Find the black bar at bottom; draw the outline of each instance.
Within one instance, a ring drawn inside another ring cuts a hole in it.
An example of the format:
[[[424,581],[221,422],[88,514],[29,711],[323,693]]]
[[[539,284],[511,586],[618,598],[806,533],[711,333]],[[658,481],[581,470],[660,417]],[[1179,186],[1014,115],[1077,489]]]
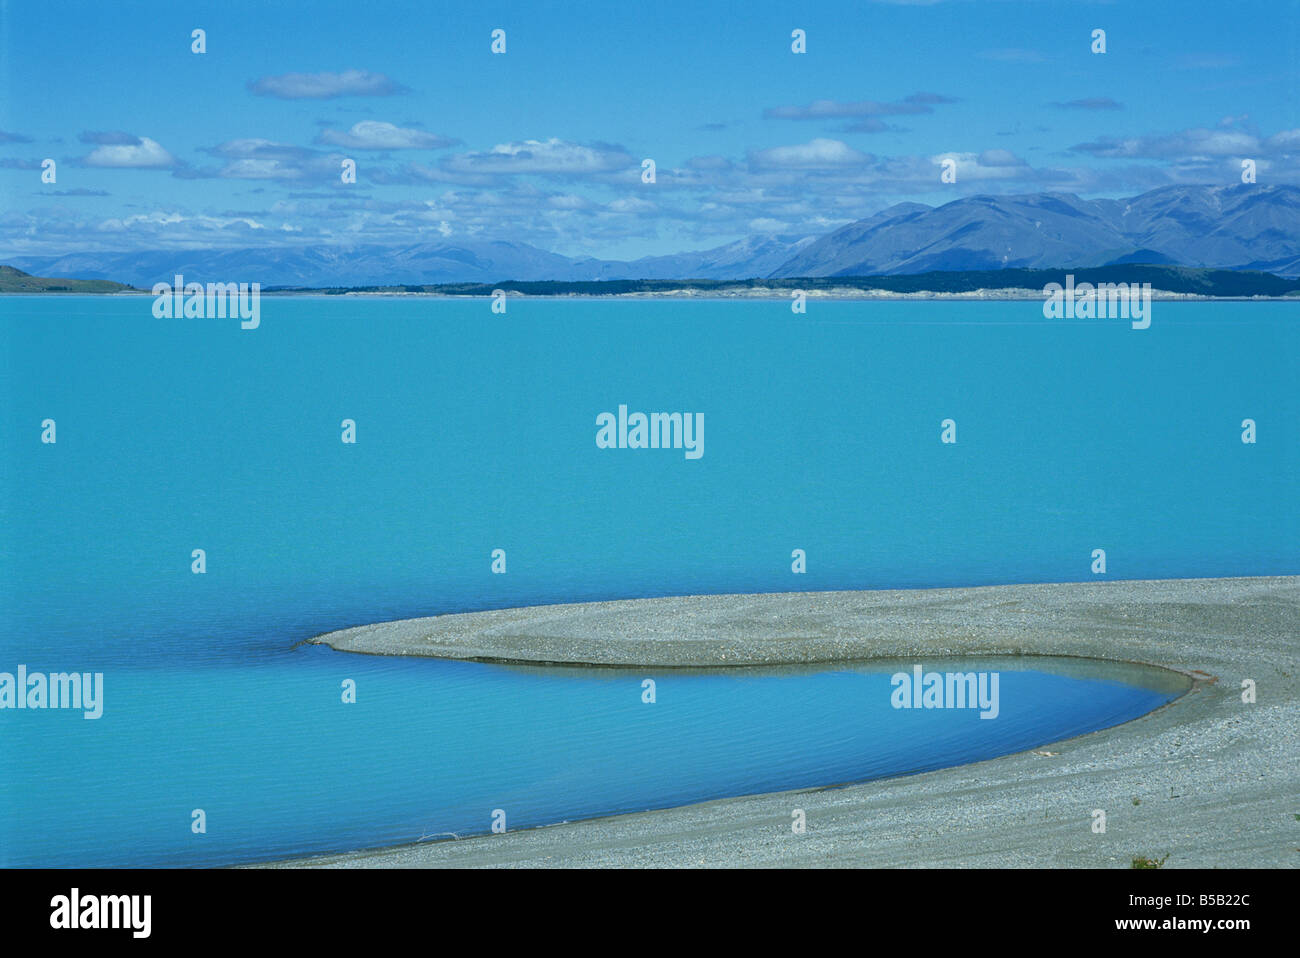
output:
[[[1187,870],[1117,871],[916,870],[734,871],[691,870],[541,871],[311,870],[0,870],[0,930],[7,944],[36,941],[94,947],[101,943],[250,944],[266,941],[332,947],[412,939],[447,948],[465,936],[498,946],[516,936],[537,945],[549,938],[607,934],[614,950],[723,936],[733,945],[746,938],[817,931],[809,947],[836,928],[849,932],[852,941],[886,943],[891,932],[924,946],[1035,939],[1047,943],[1135,940],[1145,947],[1166,943],[1181,948],[1194,938],[1230,948],[1262,932],[1277,935],[1295,928],[1294,873],[1286,870],[1236,871]]]

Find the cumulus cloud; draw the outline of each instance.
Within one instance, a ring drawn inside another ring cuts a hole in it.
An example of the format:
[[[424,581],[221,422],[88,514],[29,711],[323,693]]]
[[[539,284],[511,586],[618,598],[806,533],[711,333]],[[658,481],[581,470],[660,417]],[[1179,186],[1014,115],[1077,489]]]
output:
[[[33,142],[32,138],[22,134],[9,132],[0,130],[0,143],[29,143]]]
[[[225,158],[281,160],[301,160],[320,155],[318,151],[259,138],[242,138],[224,142],[214,147],[204,148],[203,152]]]
[[[612,172],[640,165],[623,147],[607,144],[584,145],[552,138],[547,140],[527,140],[496,145],[489,151],[461,153],[447,158],[443,166],[451,172],[508,174],[587,175]]]
[[[231,231],[241,232],[264,230],[263,224],[247,216],[215,216],[204,214],[189,214],[174,210],[168,211],[159,210],[147,213],[118,218],[111,218],[100,221],[95,228],[103,233],[146,232],[156,232],[161,229],[187,229],[203,233]]]
[[[328,99],[350,96],[389,96],[407,92],[407,88],[398,84],[384,74],[363,70],[347,70],[342,72],[296,73],[262,77],[248,83],[248,89],[256,95],[290,99]]]
[[[355,124],[347,132],[329,129],[322,131],[314,141],[321,144],[361,150],[437,149],[453,145],[460,141],[415,129],[399,127],[391,123],[378,121],[362,121]]]
[[[1070,150],[1102,158],[1150,159],[1180,160],[1201,157],[1223,157],[1283,154],[1295,151],[1300,144],[1300,130],[1282,131],[1264,140],[1252,133],[1230,128],[1209,129],[1199,128],[1186,130],[1164,135],[1121,138],[1107,137],[1076,145]]]
[[[180,177],[213,177],[227,179],[260,180],[291,182],[317,181],[322,182],[338,181],[341,155],[259,138],[238,138],[201,150],[223,161],[223,165],[216,169],[195,170],[190,167],[177,172]]]
[[[1262,145],[1265,151],[1271,154],[1281,154],[1300,153],[1300,129],[1293,129],[1280,132],[1263,140]]]
[[[955,164],[958,184],[973,181],[1008,180],[1024,181],[1042,178],[1042,172],[1033,170],[1024,160],[1003,149],[991,149],[976,153],[972,152],[939,154],[930,160],[936,166],[941,166],[945,160],[952,160]]]
[[[862,166],[870,162],[872,157],[856,150],[841,141],[827,138],[817,138],[804,144],[777,147],[749,152],[750,169],[761,170],[823,170]]]
[[[155,140],[147,137],[139,137],[133,142],[105,142],[79,161],[86,167],[151,169],[174,168],[179,165],[177,160]]]

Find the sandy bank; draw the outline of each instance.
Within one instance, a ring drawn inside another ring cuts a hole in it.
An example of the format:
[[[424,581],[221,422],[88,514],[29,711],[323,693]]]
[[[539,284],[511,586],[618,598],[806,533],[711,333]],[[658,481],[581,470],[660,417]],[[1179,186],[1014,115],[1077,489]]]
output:
[[[1167,866],[1295,867],[1300,858],[1300,683],[1296,674],[1300,635],[1300,577],[1001,586],[990,588],[688,597],[541,607],[408,620],[334,632],[315,640],[351,652],[516,661],[666,667],[833,661],[856,658],[1044,654],[1145,662],[1200,675],[1196,688],[1169,706],[1125,725],[1028,752],[952,769],[846,787],[762,795],[491,836],[314,859],[309,864],[341,866],[576,866],[629,865],[1129,867],[1133,856],[1168,857]],[[807,812],[808,833],[793,836],[789,825],[794,807]],[[1243,679],[1256,682],[1258,702],[1241,702]],[[1094,809],[1107,812],[1106,833],[1092,831]]]

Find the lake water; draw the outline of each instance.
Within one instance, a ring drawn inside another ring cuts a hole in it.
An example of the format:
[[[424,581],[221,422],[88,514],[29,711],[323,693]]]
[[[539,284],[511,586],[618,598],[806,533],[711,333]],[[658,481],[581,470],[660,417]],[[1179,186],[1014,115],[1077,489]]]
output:
[[[1284,574],[1300,572],[1300,388],[1300,303],[1155,303],[1150,330],[1111,320],[1054,321],[1029,303],[819,303],[795,317],[784,302],[513,301],[500,317],[483,301],[263,297],[260,329],[241,331],[237,320],[156,320],[148,297],[3,297],[0,309],[0,671],[104,671],[105,717],[85,722],[78,713],[0,711],[0,864],[213,863],[413,840],[428,831],[485,831],[484,806],[506,809],[510,828],[618,810],[896,773],[913,767],[867,747],[879,728],[866,718],[888,677],[845,672],[753,679],[678,674],[662,681],[655,706],[640,703],[640,678],[529,673],[476,664],[372,660],[291,646],[322,631],[395,618],[543,603],[693,593],[955,586],[1044,581]],[[1007,675],[1002,716],[950,750],[908,738],[905,755],[949,765],[1122,720],[1163,700],[1124,697],[1124,708],[1060,715],[1016,737]],[[630,411],[703,413],[704,451],[598,448],[596,416]],[[338,703],[339,675],[359,678],[357,705]],[[189,811],[203,806],[210,820],[201,844],[189,831]],[[1051,701],[1060,673],[1017,695]],[[819,701],[839,701],[840,712],[799,718]],[[589,780],[566,775],[590,748]],[[681,736],[715,727],[687,756]],[[780,745],[778,715],[803,732]],[[341,420],[355,420],[357,443],[341,443]],[[41,443],[43,420],[57,421],[57,443]],[[955,420],[957,443],[940,442],[942,420]],[[505,550],[507,574],[492,574],[492,550]],[[1257,421],[1257,443],[1240,441],[1245,418]],[[192,550],[206,551],[206,573],[192,574]],[[792,573],[792,550],[805,551],[807,573]],[[1092,573],[1094,549],[1105,549],[1106,573]],[[627,772],[602,790],[601,768]],[[449,804],[427,801],[444,783]]]

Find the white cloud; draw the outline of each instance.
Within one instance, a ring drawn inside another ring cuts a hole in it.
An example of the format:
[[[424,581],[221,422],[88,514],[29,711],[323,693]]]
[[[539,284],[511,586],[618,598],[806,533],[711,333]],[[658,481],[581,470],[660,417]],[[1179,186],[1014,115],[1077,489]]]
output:
[[[1263,145],[1270,152],[1288,153],[1295,152],[1300,152],[1300,129],[1293,129],[1280,132],[1266,139]]]
[[[92,167],[115,168],[169,168],[177,166],[177,160],[156,141],[146,137],[140,137],[137,144],[108,144],[99,146],[82,160],[83,165]]]
[[[1223,128],[1212,130],[1202,128],[1182,131],[1170,135],[1123,138],[1106,137],[1072,147],[1073,151],[1106,158],[1183,159],[1208,156],[1241,156],[1260,152],[1262,145],[1257,137],[1245,132]],[[1289,132],[1278,134],[1267,142],[1271,148],[1281,152],[1287,152]]]
[[[621,147],[599,144],[588,146],[551,138],[547,140],[527,140],[496,145],[489,151],[458,154],[449,158],[444,165],[449,169],[457,172],[478,173],[535,174],[556,174],[579,175],[611,172],[636,165],[636,161]]]
[[[456,140],[415,129],[399,127],[391,123],[379,121],[362,121],[353,125],[349,131],[326,130],[319,134],[316,141],[321,144],[337,146],[351,149],[372,150],[426,149],[437,149],[452,145]]]
[[[951,152],[931,157],[931,163],[940,167],[946,159],[955,162],[958,184],[971,180],[996,180],[1021,179],[1034,173],[1022,160],[1006,150],[994,149],[975,154],[970,152],[960,153]]]
[[[215,156],[231,158],[302,160],[316,155],[315,151],[300,147],[259,138],[242,138],[224,142],[215,147],[203,150]]]
[[[173,230],[177,227],[205,231],[219,231],[234,228],[250,230],[264,230],[263,224],[249,217],[243,216],[219,217],[207,215],[189,215],[174,211],[156,211],[144,214],[138,214],[124,218],[112,218],[101,221],[96,228],[102,232],[116,232]]]
[[[1016,167],[1025,165],[1024,161],[1006,149],[990,149],[981,152],[977,158],[978,165],[985,167]]]
[[[873,158],[850,147],[841,141],[825,138],[817,138],[805,144],[778,147],[750,152],[750,166],[756,169],[798,169],[802,170],[835,169],[867,165]]]

